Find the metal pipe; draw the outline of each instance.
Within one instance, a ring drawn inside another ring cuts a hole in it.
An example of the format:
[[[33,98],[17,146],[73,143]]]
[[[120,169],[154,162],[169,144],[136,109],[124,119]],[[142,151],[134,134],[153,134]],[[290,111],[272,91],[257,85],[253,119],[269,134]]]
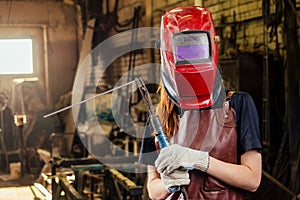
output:
[[[42,25],[43,37],[43,52],[44,58],[45,80],[44,80],[46,96],[47,103],[48,105],[52,105],[50,91],[50,84],[49,73],[48,56],[48,44],[47,29],[47,25]]]

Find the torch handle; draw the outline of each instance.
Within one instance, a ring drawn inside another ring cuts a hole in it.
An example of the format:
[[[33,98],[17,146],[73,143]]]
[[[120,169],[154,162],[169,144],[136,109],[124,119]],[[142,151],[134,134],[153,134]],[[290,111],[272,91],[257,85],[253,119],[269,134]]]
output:
[[[162,126],[161,122],[158,115],[153,115],[155,116],[150,116],[151,123],[154,129],[155,133],[155,135],[159,143],[160,147],[160,148],[164,148],[170,145],[169,144],[168,138],[165,133]],[[173,193],[179,191],[181,189],[180,186],[170,186],[172,187],[168,188],[169,192]]]

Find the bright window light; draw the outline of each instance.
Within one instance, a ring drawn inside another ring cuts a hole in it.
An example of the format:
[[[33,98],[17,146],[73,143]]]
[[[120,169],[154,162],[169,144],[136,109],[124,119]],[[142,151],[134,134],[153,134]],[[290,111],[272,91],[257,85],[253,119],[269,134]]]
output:
[[[33,72],[33,67],[32,46],[32,39],[0,39],[0,74],[32,74]]]

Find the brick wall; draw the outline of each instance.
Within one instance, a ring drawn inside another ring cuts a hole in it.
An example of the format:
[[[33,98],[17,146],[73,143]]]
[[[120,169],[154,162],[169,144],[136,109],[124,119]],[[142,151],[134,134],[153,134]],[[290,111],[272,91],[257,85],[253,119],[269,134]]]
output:
[[[240,49],[251,52],[256,51],[261,51],[264,39],[264,35],[262,13],[262,1],[254,0],[246,0],[242,1],[236,0],[231,1],[223,0],[204,0],[203,5],[212,11],[215,22],[215,25],[217,28],[221,26],[227,26],[224,37],[228,37],[231,31],[230,27],[232,23],[236,24],[236,42]],[[153,17],[152,21],[153,26],[159,26],[160,22],[160,18],[164,11],[170,8],[186,5],[193,5],[195,1],[187,0],[189,1],[176,0],[164,0],[155,2],[155,6],[153,6]],[[280,46],[283,46],[282,33],[283,25],[281,24],[278,29],[278,34]],[[269,43],[270,50],[275,49],[275,43],[273,39],[273,42]],[[275,6],[271,4],[271,13],[275,13]],[[300,7],[300,0],[296,0],[298,10]],[[222,15],[225,22],[221,23]],[[298,17],[300,14],[300,12],[298,11]],[[268,31],[270,32],[270,28]]]
[[[223,35],[220,35],[222,39],[221,40],[220,49],[224,49],[219,54],[226,54],[226,49],[231,47],[224,46],[226,45],[222,42],[230,39],[235,34],[235,40],[234,38],[236,44],[235,48],[239,48],[239,50],[246,51],[252,51],[263,43],[263,32],[262,9],[261,1],[247,0],[249,1],[229,1],[220,0],[216,1],[205,1],[203,5],[212,11],[215,22],[216,29],[223,29]]]
[[[253,53],[253,52],[262,54],[263,50],[264,36],[264,26],[262,14],[262,1],[254,0],[245,0],[241,1],[237,0],[230,1],[224,0],[203,0],[203,5],[212,11],[215,22],[215,25],[219,35],[222,31],[221,39],[222,38],[219,48],[221,56],[223,55],[228,56],[225,50],[232,48],[238,49],[240,51]],[[172,0],[148,1],[136,0],[132,1],[128,0],[120,0],[118,8],[118,18],[120,23],[125,23],[131,20],[133,16],[134,8],[141,7],[139,15],[139,27],[159,27],[161,18],[165,11],[175,7],[189,5],[194,5],[195,1],[193,0]],[[145,51],[136,57],[136,65],[152,62],[160,63],[159,50]],[[128,57],[124,56],[118,60],[118,64],[122,69],[117,70],[119,71],[127,71],[123,68],[128,68]],[[280,47],[283,47],[283,43],[282,34],[283,24],[280,24],[278,28],[278,39]],[[275,39],[268,44],[271,51],[275,49]],[[271,5],[271,13],[275,12],[274,5]],[[300,0],[297,0],[297,5],[299,11],[300,3]],[[117,33],[116,31],[112,31],[109,35],[113,35]],[[231,44],[227,44],[230,39]],[[131,25],[126,28],[132,28]],[[234,41],[231,40],[234,35]],[[113,4],[110,6],[112,10]],[[267,30],[270,32],[271,28]],[[300,13],[298,10],[298,16]]]

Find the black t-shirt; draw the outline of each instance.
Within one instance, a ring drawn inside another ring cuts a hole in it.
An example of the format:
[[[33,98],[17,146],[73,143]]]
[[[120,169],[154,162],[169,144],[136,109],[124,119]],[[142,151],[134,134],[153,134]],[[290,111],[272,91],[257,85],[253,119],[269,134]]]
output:
[[[231,107],[235,110],[236,114],[236,127],[238,135],[238,154],[241,155],[247,151],[257,149],[255,150],[261,151],[262,148],[260,140],[259,120],[257,111],[254,103],[252,97],[248,93],[239,91],[234,93],[231,97],[229,103]],[[153,165],[155,160],[157,156],[154,136],[153,135],[153,129],[149,121],[148,121],[145,128],[139,160],[139,162],[149,165]]]

